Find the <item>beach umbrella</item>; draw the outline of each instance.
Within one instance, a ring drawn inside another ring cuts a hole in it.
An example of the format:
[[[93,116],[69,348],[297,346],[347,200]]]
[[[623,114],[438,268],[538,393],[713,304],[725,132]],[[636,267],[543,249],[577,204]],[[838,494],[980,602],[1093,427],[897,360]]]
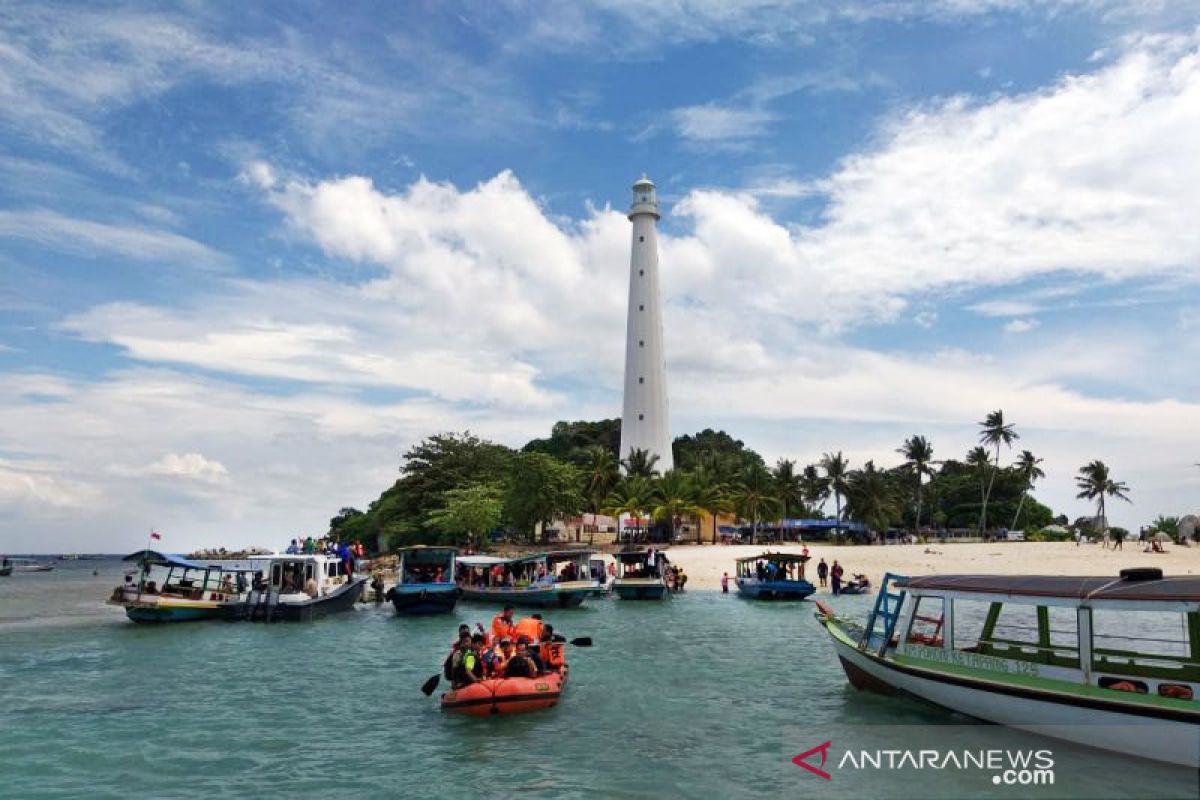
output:
[[[1160,542],[1174,542],[1170,535],[1162,531],[1158,531],[1153,535],[1152,540]]]
[[[1065,533],[1069,532],[1067,528],[1061,525],[1055,524],[1045,526],[1042,530],[1047,532],[1059,534]]]

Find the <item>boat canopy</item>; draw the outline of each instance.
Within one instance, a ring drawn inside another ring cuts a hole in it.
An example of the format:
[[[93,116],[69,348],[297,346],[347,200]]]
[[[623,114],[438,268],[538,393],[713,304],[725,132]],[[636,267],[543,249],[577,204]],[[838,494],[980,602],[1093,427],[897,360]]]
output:
[[[460,556],[457,560],[458,564],[468,567],[485,567],[503,563],[507,563],[512,560],[494,556],[480,555],[472,555],[470,556]]]
[[[414,546],[414,547],[403,548],[397,552],[404,560],[405,564],[411,566],[434,565],[441,566],[449,563],[454,557],[457,552],[456,548],[448,547]]]
[[[736,563],[740,564],[744,563],[755,562],[761,560],[778,563],[798,563],[803,564],[812,558],[809,556],[800,554],[784,553],[764,553],[764,554],[736,559]]]
[[[515,558],[508,560],[513,564],[523,564],[533,562],[541,562],[554,563],[572,560],[589,560],[594,553],[588,550],[565,550],[563,551],[552,551]]]
[[[1083,600],[1166,601],[1200,602],[1200,575],[1162,577],[1160,570],[1155,578],[1152,573],[1144,578],[1135,574],[1131,577],[1032,575],[947,575],[915,577],[897,581],[896,586],[917,592],[926,591],[946,591],[977,594],[1001,594],[1016,597],[1052,597]]]
[[[130,562],[141,562],[156,566],[168,566],[196,570],[217,569],[217,567],[206,567],[174,554],[165,554],[157,551],[147,550],[141,550],[124,557],[123,561]]]
[[[624,551],[613,554],[614,558],[622,563],[630,564],[639,563],[643,563],[647,560],[648,552],[643,550],[636,550],[634,551]],[[666,553],[659,551],[658,555],[664,562],[668,561]]]

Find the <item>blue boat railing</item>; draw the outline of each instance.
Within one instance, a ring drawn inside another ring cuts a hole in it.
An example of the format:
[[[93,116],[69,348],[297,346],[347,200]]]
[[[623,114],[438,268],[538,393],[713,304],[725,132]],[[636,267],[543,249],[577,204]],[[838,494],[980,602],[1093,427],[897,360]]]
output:
[[[885,573],[880,589],[859,643],[859,650],[869,649],[876,634],[876,625],[881,622],[883,629],[878,654],[883,655],[892,639],[906,593],[903,589],[898,592],[892,591],[894,581],[907,581],[907,576],[890,573]]]

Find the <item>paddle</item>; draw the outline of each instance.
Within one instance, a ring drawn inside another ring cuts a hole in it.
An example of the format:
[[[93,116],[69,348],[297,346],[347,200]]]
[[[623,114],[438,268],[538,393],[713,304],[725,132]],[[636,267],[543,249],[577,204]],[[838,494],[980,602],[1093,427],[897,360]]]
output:
[[[422,693],[426,696],[430,696],[437,687],[440,681],[441,675],[434,675],[424,683],[421,689]]]
[[[582,647],[591,647],[593,642],[591,637],[581,637],[568,641],[565,636],[558,634],[554,634],[552,638],[554,642],[561,643],[568,643],[573,646]]]

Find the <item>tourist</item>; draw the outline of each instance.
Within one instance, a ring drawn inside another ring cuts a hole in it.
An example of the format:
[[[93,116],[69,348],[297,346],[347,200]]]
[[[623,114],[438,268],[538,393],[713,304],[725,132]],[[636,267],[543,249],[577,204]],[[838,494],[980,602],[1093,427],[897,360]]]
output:
[[[532,678],[536,677],[539,673],[537,665],[532,656],[528,646],[528,641],[524,636],[517,640],[516,651],[506,663],[504,675],[507,678],[519,677]]]
[[[505,637],[498,642],[490,649],[485,652],[484,657],[487,674],[492,677],[499,677],[503,675],[506,663],[515,652],[511,638]]]
[[[841,594],[841,584],[843,572],[842,566],[835,560],[832,565],[829,572],[832,588],[832,593],[836,596]]]
[[[688,578],[682,567],[676,567],[676,577],[677,591],[681,592],[685,590],[686,583]]]
[[[494,640],[498,640],[504,637],[512,637],[516,635],[516,627],[513,617],[515,608],[511,605],[506,605],[501,614],[493,618],[491,625],[491,634]]]
[[[483,663],[478,650],[482,643],[483,636],[477,633],[474,637],[467,636],[460,640],[459,648],[451,664],[451,675],[452,687],[456,689],[472,684],[483,678]]]
[[[724,572],[720,580],[721,590],[723,594],[728,594],[729,590],[729,577],[728,572]]]
[[[297,539],[292,539],[289,546],[286,549],[286,554],[297,554],[300,552],[298,544]]]
[[[517,622],[513,631],[517,637],[524,636],[528,638],[531,643],[536,643],[542,640],[542,616],[539,612],[528,617],[524,618]]]
[[[546,624],[543,628],[543,640],[538,649],[541,662],[544,670],[559,672],[565,663],[563,656],[563,643],[554,641],[554,634],[552,625]]]
[[[234,589],[233,582],[233,576],[227,573],[222,578],[220,589],[223,593],[233,593]]]
[[[819,582],[819,586],[823,588],[826,587],[829,568],[823,557],[821,559],[817,567],[817,574]]]
[[[303,550],[304,554],[313,554],[315,550],[315,543],[313,538],[310,534],[310,536],[306,537]]]
[[[381,573],[376,572],[373,577],[371,582],[371,586],[373,590],[375,603],[382,603],[384,596],[384,581]]]

